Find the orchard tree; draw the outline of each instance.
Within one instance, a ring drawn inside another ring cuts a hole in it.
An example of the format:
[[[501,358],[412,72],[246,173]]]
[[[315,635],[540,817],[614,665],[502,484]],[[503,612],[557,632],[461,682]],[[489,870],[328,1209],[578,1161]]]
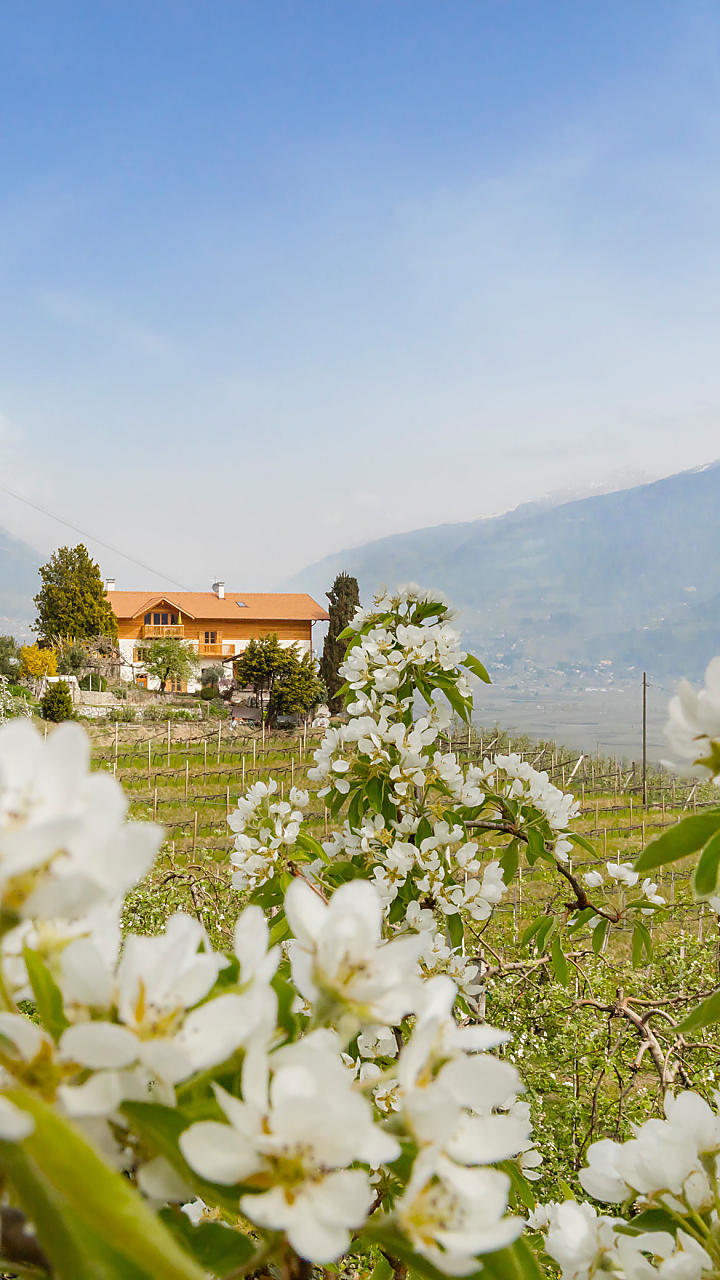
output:
[[[337,695],[343,683],[338,673],[338,669],[345,656],[347,641],[340,638],[350,622],[359,604],[359,591],[357,579],[345,572],[341,572],[336,577],[332,587],[326,594],[330,602],[328,631],[324,643],[320,666],[320,674],[326,687],[331,712],[337,715],[342,709],[342,698]]]
[[[192,651],[183,641],[171,638],[153,640],[146,650],[144,656],[144,664],[149,674],[159,680],[161,689],[167,692],[168,681],[187,681],[193,677],[197,668],[197,661]]]
[[[105,589],[99,566],[91,557],[83,543],[73,547],[60,547],[39,571],[43,585],[34,600],[38,612],[34,628],[44,639],[83,639],[103,635],[113,639],[117,638],[117,620],[105,593]]]
[[[271,691],[268,718],[270,723],[274,723],[278,715],[305,715],[316,707],[323,697],[325,691],[323,682],[318,675],[316,661],[310,653],[306,652],[299,656],[294,647],[285,650],[284,669],[279,675]]]

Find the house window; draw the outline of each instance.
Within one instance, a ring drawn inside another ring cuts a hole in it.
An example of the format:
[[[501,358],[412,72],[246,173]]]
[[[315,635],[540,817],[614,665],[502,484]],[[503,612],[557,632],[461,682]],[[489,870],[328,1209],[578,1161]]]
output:
[[[144,621],[146,625],[150,625],[152,622],[152,615],[151,613],[147,613],[146,615],[145,613]]]
[[[187,693],[187,682],[175,677],[171,677],[166,681],[165,692],[176,693]]]
[[[217,640],[217,631],[205,631],[204,636],[204,643],[207,645],[212,645],[216,644]]]
[[[170,616],[171,625],[175,626],[178,625],[178,615],[174,613]]]

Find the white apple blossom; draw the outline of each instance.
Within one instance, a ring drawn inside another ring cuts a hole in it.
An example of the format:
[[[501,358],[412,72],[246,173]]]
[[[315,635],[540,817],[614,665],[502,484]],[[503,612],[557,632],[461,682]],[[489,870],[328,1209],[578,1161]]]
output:
[[[634,870],[631,863],[619,863],[606,862],[606,868],[608,875],[620,885],[627,888],[635,886],[639,879],[639,873]]]
[[[13,720],[0,728],[0,900],[5,910],[26,917],[77,919],[101,901],[118,899],[148,870],[160,846],[161,830],[152,823],[125,823],[128,803],[118,782],[105,773],[91,773],[88,737],[78,725],[62,724],[45,739],[27,720]]]
[[[708,1159],[718,1168],[720,1149],[720,1116],[697,1093],[686,1091],[674,1096],[667,1092],[665,1099],[665,1120],[651,1119],[636,1127],[634,1138],[622,1144],[606,1139],[589,1146],[587,1157],[589,1165],[578,1174],[583,1188],[596,1199],[613,1203],[625,1202],[639,1195],[651,1200],[655,1198],[672,1207],[677,1205],[695,1210],[707,1207],[713,1202],[713,1193],[708,1171]]]
[[[382,937],[382,906],[376,890],[367,881],[355,880],[337,889],[328,904],[306,880],[298,877],[289,886],[285,899],[285,911],[294,936],[289,948],[294,982],[303,996],[310,1001],[324,1000],[337,1005],[358,1024],[397,1023],[416,1006],[423,988],[417,963],[423,940],[416,935],[405,935],[386,942]]]
[[[89,1069],[116,1073],[106,1077],[108,1109],[112,1110],[128,1088],[134,1096],[141,1081],[153,1078],[166,1087],[165,1101],[173,1101],[166,1089],[200,1070],[220,1063],[255,1036],[262,1041],[275,1028],[276,996],[269,983],[278,961],[278,950],[267,951],[268,929],[260,908],[250,907],[240,916],[235,933],[235,950],[240,962],[240,987],[205,1001],[227,959],[211,950],[204,928],[194,919],[180,914],[171,918],[163,934],[152,937],[128,936],[116,966],[108,965],[93,939],[82,939],[70,944],[62,955],[60,984],[65,1000],[65,1012],[73,1024],[61,1035],[60,1054]],[[140,1068],[135,1078],[129,1068]],[[75,1096],[79,1104],[85,1095]]]
[[[248,1189],[240,1201],[244,1215],[259,1226],[284,1232],[293,1248],[303,1257],[316,1262],[331,1262],[347,1248],[351,1231],[364,1225],[373,1197],[367,1171],[353,1166],[358,1162],[373,1166],[396,1159],[400,1152],[397,1141],[374,1124],[370,1105],[353,1087],[352,1077],[340,1061],[340,1045],[329,1033],[321,1031],[270,1056],[252,1051],[247,1054],[242,1077],[242,1101],[215,1085],[217,1101],[228,1123],[205,1121],[192,1125],[181,1135],[180,1146],[187,1161],[202,1177],[224,1184],[242,1183]]]
[[[445,1273],[451,1275],[467,1275],[480,1269],[477,1255],[504,1247],[512,1243],[522,1232],[522,1220],[507,1215],[508,1177],[496,1170],[460,1167],[452,1161],[431,1151],[416,1160],[407,1187],[395,1207],[395,1217],[399,1226],[416,1251]]]
[[[563,1280],[587,1280],[598,1271],[605,1271],[604,1260],[610,1261],[614,1259],[616,1242],[615,1225],[619,1220],[598,1214],[592,1205],[567,1201],[561,1204],[544,1206],[548,1228],[545,1244],[546,1251],[560,1266]],[[536,1226],[545,1225],[540,1214],[530,1221]],[[607,1270],[615,1269],[608,1265]]]
[[[684,679],[679,686],[677,693],[670,701],[668,709],[669,717],[665,727],[665,735],[677,760],[673,767],[687,773],[700,772],[716,781],[720,775],[720,656],[712,659],[707,668],[704,687],[698,692]]]

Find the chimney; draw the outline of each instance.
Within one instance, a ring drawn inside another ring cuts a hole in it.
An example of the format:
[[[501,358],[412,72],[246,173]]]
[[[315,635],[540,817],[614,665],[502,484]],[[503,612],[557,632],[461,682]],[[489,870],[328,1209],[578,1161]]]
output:
[[[115,578],[108,578],[106,581],[106,588],[107,592],[111,592],[115,590]]]
[[[225,598],[225,585],[224,581],[217,581],[213,583],[212,590],[216,593],[217,597],[221,600]]]

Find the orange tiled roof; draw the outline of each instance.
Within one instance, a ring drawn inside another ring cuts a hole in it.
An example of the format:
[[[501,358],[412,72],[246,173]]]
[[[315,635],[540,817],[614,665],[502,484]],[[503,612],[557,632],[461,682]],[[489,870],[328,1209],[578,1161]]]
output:
[[[280,620],[304,621],[311,620],[328,620],[328,613],[307,593],[226,593],[222,600],[212,591],[191,592],[179,591],[158,592],[113,590],[107,593],[107,597],[117,617],[127,619],[136,617],[152,609],[157,602],[165,601],[187,617],[197,619],[237,620],[241,618],[267,621]]]

